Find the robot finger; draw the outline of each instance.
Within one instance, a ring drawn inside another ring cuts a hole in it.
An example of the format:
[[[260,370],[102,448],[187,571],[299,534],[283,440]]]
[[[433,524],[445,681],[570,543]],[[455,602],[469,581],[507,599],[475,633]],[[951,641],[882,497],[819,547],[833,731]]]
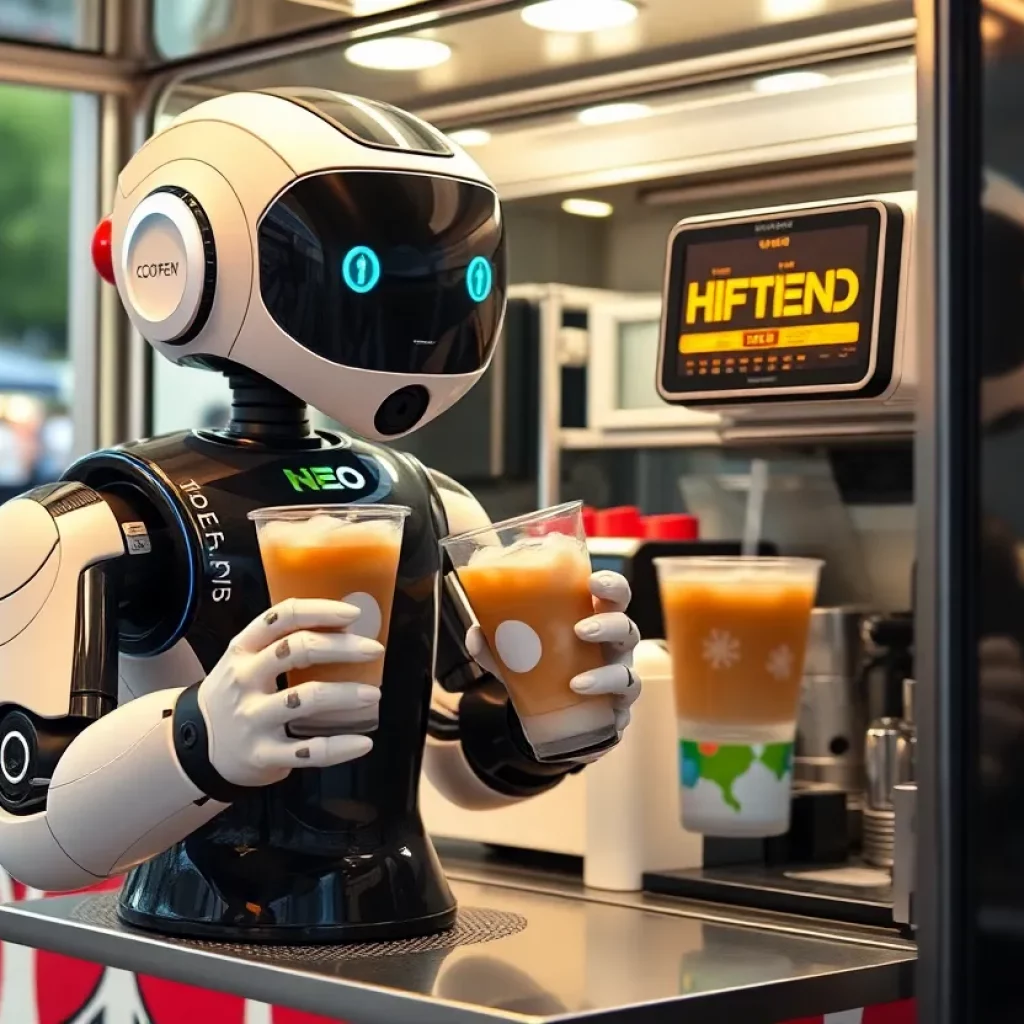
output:
[[[257,746],[253,756],[261,767],[294,768],[324,768],[344,763],[366,755],[374,747],[371,737],[360,735],[342,735],[281,741],[265,740]]]
[[[640,635],[635,623],[622,612],[604,612],[596,614],[577,623],[575,630],[578,637],[586,642],[610,644],[617,653],[625,653],[632,650],[639,643]]]
[[[609,570],[602,570],[592,574],[590,578],[590,591],[594,599],[595,612],[624,612],[630,603],[631,597],[631,591],[629,583],[623,575]]]
[[[466,647],[467,651],[477,664],[496,678],[500,680],[501,676],[497,663],[491,651],[484,635],[479,626],[473,625],[468,630],[466,636]]]
[[[633,703],[633,694],[640,695],[640,681],[634,669],[628,664],[614,663],[576,675],[570,682],[570,687],[577,693],[585,696],[608,694],[629,698],[629,704]]]
[[[630,724],[631,716],[631,711],[627,708],[615,708],[614,713],[616,730],[621,735]]]
[[[235,639],[234,646],[240,650],[250,653],[257,653],[299,629],[341,629],[353,624],[361,613],[359,608],[342,602],[320,599],[301,599],[291,598],[274,606],[247,626]]]
[[[354,711],[378,704],[381,696],[379,688],[359,683],[330,682],[312,681],[260,698],[254,702],[251,714],[256,721],[270,728],[280,727],[294,721],[328,712]]]
[[[297,669],[304,669],[314,665],[345,663],[364,663],[381,658],[384,654],[384,647],[375,640],[348,633],[319,633],[303,630],[291,634],[252,657],[251,670],[257,681],[265,683],[274,681],[280,674]]]

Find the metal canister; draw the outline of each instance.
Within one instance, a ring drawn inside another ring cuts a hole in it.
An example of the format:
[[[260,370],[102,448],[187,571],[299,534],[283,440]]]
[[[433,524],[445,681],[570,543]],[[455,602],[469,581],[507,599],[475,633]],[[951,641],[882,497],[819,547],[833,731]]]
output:
[[[864,858],[871,864],[884,867],[892,867],[896,827],[893,794],[896,786],[912,781],[912,767],[913,755],[912,732],[901,718],[877,718],[867,730],[865,745],[865,763],[866,783],[862,843]]]
[[[865,613],[852,607],[816,608],[812,613],[806,654],[794,762],[794,779],[799,783],[823,786],[845,792],[859,800],[864,787],[864,737],[867,724],[867,702],[862,680],[863,647],[862,630]]]

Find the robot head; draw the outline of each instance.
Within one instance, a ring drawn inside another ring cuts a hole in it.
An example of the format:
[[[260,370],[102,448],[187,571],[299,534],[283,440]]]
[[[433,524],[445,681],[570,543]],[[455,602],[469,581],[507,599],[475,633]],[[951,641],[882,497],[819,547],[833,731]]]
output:
[[[492,186],[475,162],[431,126],[392,106],[321,89],[230,94],[195,106],[149,140],[121,172],[112,215],[98,230],[92,251],[99,270],[106,268],[135,327],[159,353],[177,363],[220,368],[240,365],[271,380],[355,432],[373,439],[396,438],[431,420],[465,394],[486,369],[500,331],[506,300],[506,254],[500,205]]]

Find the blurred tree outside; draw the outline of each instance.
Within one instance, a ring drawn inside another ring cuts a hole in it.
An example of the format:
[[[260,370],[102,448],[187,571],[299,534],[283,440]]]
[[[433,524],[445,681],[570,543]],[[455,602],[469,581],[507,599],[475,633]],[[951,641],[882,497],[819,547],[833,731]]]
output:
[[[70,94],[41,88],[0,84],[0,344],[36,347],[40,355],[66,356],[71,105]]]

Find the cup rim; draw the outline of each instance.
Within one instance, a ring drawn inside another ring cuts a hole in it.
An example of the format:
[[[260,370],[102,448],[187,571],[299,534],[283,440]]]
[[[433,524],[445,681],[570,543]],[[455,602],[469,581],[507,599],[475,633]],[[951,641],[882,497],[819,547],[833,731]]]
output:
[[[247,519],[257,523],[273,521],[298,521],[305,520],[317,515],[336,515],[358,513],[361,519],[404,519],[411,514],[411,509],[406,506],[378,504],[343,503],[329,504],[309,504],[269,506],[251,510],[247,513]]]
[[[478,527],[442,538],[439,543],[444,547],[463,541],[471,540],[477,536],[516,527],[541,517],[550,518],[574,509],[581,510],[583,505],[582,500],[576,500],[541,509],[497,522]]]
[[[819,569],[826,563],[823,559],[800,556],[771,556],[743,555],[700,556],[675,555],[657,557],[652,560],[655,566],[685,566],[695,568],[748,568],[756,566],[766,568],[794,568],[809,569],[813,567]]]

